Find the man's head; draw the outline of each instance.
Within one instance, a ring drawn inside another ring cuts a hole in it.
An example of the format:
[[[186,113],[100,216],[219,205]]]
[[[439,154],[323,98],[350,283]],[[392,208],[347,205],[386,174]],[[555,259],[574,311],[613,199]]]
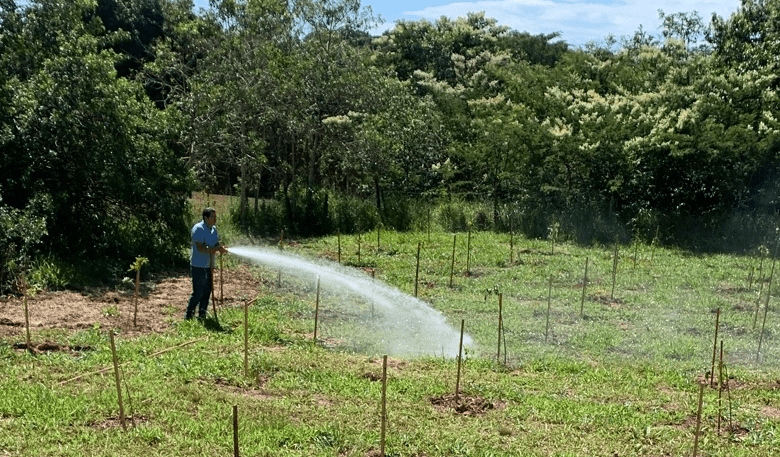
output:
[[[212,226],[215,224],[216,220],[216,211],[214,208],[208,207],[203,210],[202,215],[203,219],[208,225]]]

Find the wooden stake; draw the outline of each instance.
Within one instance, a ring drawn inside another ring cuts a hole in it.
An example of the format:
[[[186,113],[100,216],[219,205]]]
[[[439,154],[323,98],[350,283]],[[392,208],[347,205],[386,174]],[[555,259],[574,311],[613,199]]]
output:
[[[470,228],[468,233],[467,250],[467,254],[466,271],[466,275],[470,277],[470,258],[471,238],[471,230]]]
[[[418,288],[419,272],[420,258],[421,242],[418,242],[417,252],[416,263],[415,284],[414,285],[414,296],[417,297],[418,295]]]
[[[135,287],[133,299],[134,303],[134,310],[133,325],[137,327],[138,301],[140,284],[140,267],[136,272]]]
[[[658,237],[660,228],[660,225],[657,225],[655,236],[651,243],[651,258],[650,260],[652,264],[654,260],[655,248],[655,247],[658,241]]]
[[[381,426],[380,449],[380,456],[385,457],[386,430],[387,426],[386,398],[387,384],[387,355],[383,355],[382,391],[381,402]]]
[[[217,308],[216,303],[214,281],[214,274],[215,270],[212,265],[210,268],[210,274],[211,296],[211,303],[214,315],[215,320],[218,322]]]
[[[380,245],[381,247],[380,240],[381,224],[378,224],[377,227],[377,254],[380,250]]]
[[[318,321],[319,308],[320,296],[320,278],[318,275],[317,280],[316,298],[315,305],[315,311],[314,334],[313,339],[316,344],[317,339]]]
[[[126,424],[125,419],[123,402],[120,379],[119,367],[114,340],[114,334],[113,330],[109,330],[109,338],[112,355],[113,365],[115,377],[115,381],[118,398],[120,420],[123,430],[126,430]]]
[[[431,209],[429,206],[427,213],[427,227],[428,241],[430,244],[431,240]]]
[[[756,303],[756,307],[754,315],[753,330],[755,330],[757,324],[757,320],[760,307],[761,291],[762,293],[764,281],[763,274],[764,250],[760,248],[760,261],[758,277],[759,285],[759,289]]]
[[[453,244],[451,262],[451,268],[449,286],[451,289],[453,286],[453,281],[454,267],[455,261],[456,239],[456,235],[453,235]]]
[[[456,402],[459,398],[459,391],[461,371],[462,358],[463,340],[465,320],[462,318],[461,325],[460,338],[459,347],[459,351],[457,363],[457,372],[456,383],[455,394]]]
[[[248,379],[248,313],[249,301],[245,301],[244,306],[244,376]],[[252,301],[254,302],[254,298]]]
[[[239,439],[238,418],[238,409],[237,405],[233,405],[233,437],[234,457],[239,457]]]
[[[219,257],[220,261],[220,278],[219,282],[220,286],[220,306],[224,305],[223,281],[223,255],[221,252]]]
[[[715,364],[717,349],[719,326],[720,308],[718,308],[716,312],[715,332],[715,336],[712,356],[712,360],[710,374],[710,386],[714,388],[714,374]]]
[[[699,437],[701,429],[701,417],[702,411],[703,395],[705,383],[700,383],[700,389],[698,399],[698,405],[696,423],[695,438],[694,442],[693,457],[697,457],[698,451],[698,447]]]
[[[581,318],[584,314],[584,302],[586,294],[586,290],[588,281],[588,268],[589,258],[586,257],[585,269],[583,278],[583,282],[581,300],[581,305],[580,312]]]
[[[551,306],[551,299],[552,279],[553,281],[552,275],[549,279],[548,292],[548,303],[546,319],[545,342],[547,342],[548,338],[549,326]]]
[[[514,262],[513,254],[514,252],[514,245],[513,232],[513,228],[511,218],[510,220],[510,264],[511,266]]]
[[[28,351],[32,352],[31,339],[29,319],[28,304],[28,290],[25,273],[23,272],[20,279],[23,296],[23,304],[25,319],[26,341],[26,346]]]
[[[498,325],[498,338],[497,359],[497,363],[500,363],[501,346],[502,336],[502,329],[503,325],[502,318],[502,293],[499,293],[499,302]]]
[[[757,352],[756,361],[758,362],[760,358],[760,354],[767,316],[768,312],[770,299],[771,295],[771,290],[776,260],[777,249],[773,258],[769,281],[768,283],[767,290],[765,305],[764,314],[759,340]]]
[[[722,402],[723,380],[723,342],[721,339],[720,346],[719,373],[718,384],[718,409],[717,432],[719,436],[721,432]]]
[[[60,382],[60,386],[70,382],[78,380],[91,375],[99,374],[104,373],[112,369],[112,367],[104,368],[93,372],[86,373]],[[147,356],[147,358],[157,356],[178,348],[180,348],[194,343],[200,341],[205,340],[202,338],[189,341],[176,346],[159,351]]]
[[[614,293],[616,285],[616,279],[618,263],[618,254],[619,256],[618,245],[616,241],[615,245],[615,249],[613,259],[612,280],[612,284],[611,299],[614,300]]]
[[[361,235],[362,234],[358,233],[357,238],[357,247],[358,264],[361,264]]]
[[[337,230],[338,250],[338,252],[337,257],[339,265],[341,262],[341,243],[340,230]]]
[[[732,415],[732,405],[730,387],[729,382],[729,378],[727,366],[724,365],[725,376],[726,382],[726,386],[727,396],[729,408],[729,430],[731,434],[733,432]]]

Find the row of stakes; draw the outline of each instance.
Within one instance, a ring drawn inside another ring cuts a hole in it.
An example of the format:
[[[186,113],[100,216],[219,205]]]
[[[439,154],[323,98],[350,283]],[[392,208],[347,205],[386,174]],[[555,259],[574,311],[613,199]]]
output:
[[[715,380],[715,353],[717,349],[718,339],[717,333],[720,311],[719,309],[716,320],[716,342],[713,354],[713,359],[709,382],[701,382],[698,397],[698,404],[696,418],[696,427],[694,435],[693,456],[697,456],[701,431],[701,422],[704,389],[708,384],[713,387],[718,386],[718,417],[717,428],[719,436],[721,432],[722,406],[722,395],[724,387],[728,395],[728,408],[729,430],[734,430],[731,424],[732,412],[732,401],[728,381],[724,384],[724,378],[728,380],[728,373],[723,362],[723,341],[720,339],[720,356],[718,381]],[[119,409],[119,418],[122,429],[127,430],[127,417],[125,413],[121,381],[121,365],[118,359],[114,337],[114,331],[110,329],[108,333],[113,365],[113,369]],[[387,354],[383,358],[381,397],[381,410],[380,455],[385,457],[386,440],[388,420],[387,407]],[[461,320],[459,351],[457,359],[457,370],[455,388],[455,400],[459,401],[461,380],[462,364],[463,339],[465,327],[465,320]],[[255,301],[257,297],[250,300],[246,300],[244,304],[244,374],[247,378],[249,374],[248,365],[248,312],[249,304]],[[239,446],[239,429],[238,406],[234,404],[232,414],[234,456],[238,457],[240,453]],[[189,345],[204,339],[196,339],[151,354],[151,358]],[[104,373],[112,368],[105,368],[94,372],[83,374],[61,382],[60,386],[94,374]],[[499,352],[501,344],[499,337]],[[130,397],[128,389],[127,396]]]
[[[704,388],[706,384],[719,386],[718,400],[720,409],[723,386],[723,373],[726,368],[723,362],[723,341],[720,341],[720,374],[719,381],[715,383],[715,365],[718,341],[720,309],[717,309],[715,337],[709,383],[700,383],[700,388],[693,456],[697,455],[699,438],[701,430],[701,413]],[[120,424],[126,429],[126,419],[122,397],[120,366],[116,353],[113,329],[109,333],[120,414]],[[381,453],[384,457],[386,425],[386,376],[387,356],[383,356],[382,412]],[[244,303],[244,375],[248,377],[248,306],[255,298]],[[29,314],[27,304],[27,286],[23,274],[20,279],[20,284],[24,294],[23,298],[25,318],[27,348],[31,348],[31,339],[29,327]],[[499,293],[498,342],[497,361],[500,361],[502,341],[506,358],[506,341],[503,335],[502,297]],[[134,326],[136,321],[138,303],[140,270],[146,260],[139,257],[131,268],[136,271],[136,277],[134,298]],[[461,371],[462,345],[465,321],[461,321],[461,329],[455,393],[456,400],[459,396]],[[238,456],[238,425],[237,406],[233,406],[234,440],[234,455]],[[548,307],[545,340],[549,331],[549,315],[551,304],[552,277],[548,284]],[[315,308],[315,327],[314,339],[316,343],[319,306],[319,277],[317,283],[317,298]],[[587,282],[588,259],[586,258],[581,305],[581,314],[584,301]],[[614,287],[617,267],[618,251],[616,246],[613,261],[613,284],[612,293],[614,296]],[[415,285],[415,297],[417,294],[417,285],[421,244],[418,243]],[[194,343],[200,340],[193,340],[151,355],[155,356]],[[224,304],[222,273],[222,258],[220,255],[220,303]],[[761,336],[766,322],[770,293],[767,291]],[[78,376],[62,382],[64,384],[89,375],[105,372],[110,369],[104,369],[96,372]],[[776,260],[773,258],[768,288],[771,289]],[[725,387],[728,394],[729,404],[729,421],[731,421],[731,395],[726,382]],[[456,239],[454,235],[451,276],[454,269]],[[216,300],[213,300],[215,317],[218,323]],[[718,414],[718,434],[721,428],[721,414]],[[759,304],[758,302],[754,321],[757,320]],[[758,353],[760,354],[762,337],[759,341]],[[340,258],[340,235],[339,237],[339,262]],[[379,246],[379,231],[376,239]],[[216,288],[212,287],[212,298]],[[281,247],[283,241],[283,234],[279,246]],[[471,237],[469,232],[469,252]]]

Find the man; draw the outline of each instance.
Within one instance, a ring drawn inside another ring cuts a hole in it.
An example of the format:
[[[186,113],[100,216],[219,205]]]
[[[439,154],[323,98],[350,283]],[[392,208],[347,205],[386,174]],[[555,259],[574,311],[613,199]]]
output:
[[[214,259],[216,253],[228,253],[227,249],[220,244],[219,237],[216,227],[216,210],[210,207],[204,209],[202,213],[203,220],[192,227],[191,232],[192,247],[191,258],[191,272],[193,291],[186,310],[185,319],[190,320],[198,307],[198,320],[205,320],[212,287],[212,269],[215,264]]]

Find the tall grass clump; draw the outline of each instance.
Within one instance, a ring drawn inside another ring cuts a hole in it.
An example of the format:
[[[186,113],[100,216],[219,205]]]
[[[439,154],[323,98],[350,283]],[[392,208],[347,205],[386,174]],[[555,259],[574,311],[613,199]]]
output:
[[[354,196],[333,196],[331,199],[330,212],[329,216],[332,221],[331,226],[341,232],[339,233],[349,234],[372,230],[376,227],[379,222],[380,218],[374,202]]]

